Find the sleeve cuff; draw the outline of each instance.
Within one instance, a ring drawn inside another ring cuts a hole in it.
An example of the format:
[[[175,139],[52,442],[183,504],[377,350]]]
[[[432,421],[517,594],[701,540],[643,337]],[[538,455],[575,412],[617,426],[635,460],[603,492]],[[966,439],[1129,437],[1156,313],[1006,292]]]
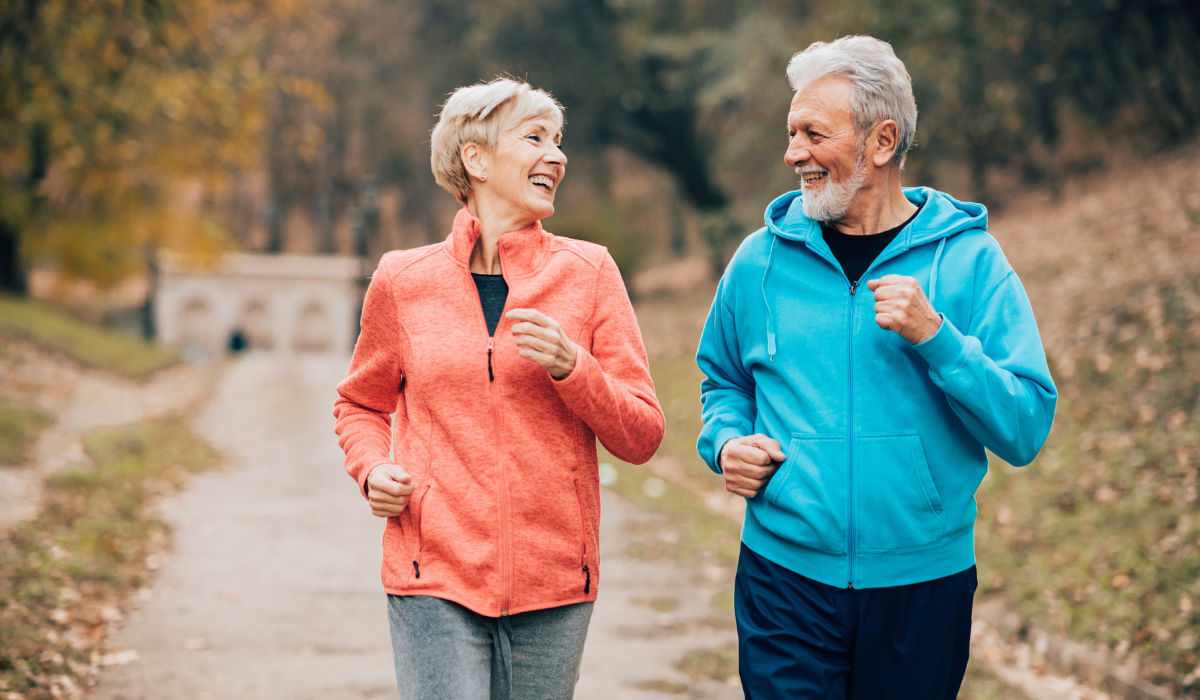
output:
[[[597,362],[592,355],[576,343],[576,363],[570,374],[561,380],[557,380],[551,377],[553,385],[563,400],[569,405],[584,398],[589,384],[587,376],[592,368]]]
[[[940,376],[947,374],[955,369],[961,362],[966,353],[966,339],[951,322],[943,314],[941,325],[936,333],[927,340],[913,346],[916,351],[928,362],[933,373]]]
[[[720,464],[720,455],[725,445],[729,440],[743,436],[742,430],[732,427],[727,427],[719,430],[716,434],[714,441],[715,452],[713,456],[712,465],[713,470],[719,474],[723,473]]]
[[[360,492],[364,497],[369,499],[369,496],[367,488],[367,480],[371,472],[377,467],[386,464],[390,464],[393,462],[387,461],[383,461],[374,464],[368,468],[364,469],[360,474],[359,482]]]

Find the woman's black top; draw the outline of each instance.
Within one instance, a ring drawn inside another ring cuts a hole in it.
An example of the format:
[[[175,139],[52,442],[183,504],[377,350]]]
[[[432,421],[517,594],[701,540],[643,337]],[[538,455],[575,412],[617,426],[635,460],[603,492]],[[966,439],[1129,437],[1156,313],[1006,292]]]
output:
[[[489,336],[493,336],[497,327],[505,306],[509,289],[503,275],[488,275],[472,273],[472,277],[475,283],[479,296]]]

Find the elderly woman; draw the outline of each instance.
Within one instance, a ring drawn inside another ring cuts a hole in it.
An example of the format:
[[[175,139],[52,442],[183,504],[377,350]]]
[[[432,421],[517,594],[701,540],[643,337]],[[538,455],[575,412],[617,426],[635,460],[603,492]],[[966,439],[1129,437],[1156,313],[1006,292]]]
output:
[[[562,107],[546,93],[514,80],[501,79],[457,90],[446,103],[432,137],[432,168],[437,182],[464,203],[445,242],[383,256],[365,297],[359,341],[333,413],[347,468],[377,516],[387,518],[382,569],[399,687],[405,700],[513,698],[532,700],[571,698],[598,583],[599,498],[596,438],[618,458],[639,464],[649,459],[663,438],[664,426],[635,317],[618,269],[604,247],[551,235],[539,223],[552,213],[568,160],[559,147],[563,122]]]

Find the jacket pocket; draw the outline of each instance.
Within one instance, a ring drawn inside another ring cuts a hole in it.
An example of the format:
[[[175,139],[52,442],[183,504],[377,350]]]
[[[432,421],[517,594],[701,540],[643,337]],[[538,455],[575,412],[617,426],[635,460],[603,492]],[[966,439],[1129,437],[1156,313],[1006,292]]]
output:
[[[416,579],[420,578],[420,569],[421,557],[424,541],[423,523],[424,513],[433,484],[432,480],[429,481],[422,490],[419,500],[415,503],[416,507],[414,527],[416,534],[416,546],[413,556],[411,576]],[[410,507],[415,504],[410,503]]]
[[[917,549],[934,544],[942,538],[945,528],[943,504],[929,470],[921,440],[916,431],[889,432],[858,435],[856,469],[858,544],[860,551],[869,552]]]
[[[587,524],[580,484],[577,477],[573,479],[577,505],[579,514],[581,554],[580,563],[584,594],[590,594],[591,588],[591,574],[588,562],[588,544],[590,532]]]
[[[786,458],[761,495],[765,503],[756,515],[763,527],[782,538],[814,550],[842,555],[846,549],[846,466],[845,438],[841,436],[794,433],[785,454]]]

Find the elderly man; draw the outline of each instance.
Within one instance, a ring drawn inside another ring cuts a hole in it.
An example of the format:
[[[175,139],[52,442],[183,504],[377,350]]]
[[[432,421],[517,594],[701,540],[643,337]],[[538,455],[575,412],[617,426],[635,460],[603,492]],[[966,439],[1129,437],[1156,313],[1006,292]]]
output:
[[[956,696],[967,664],[975,573],[973,526],[977,513],[973,495],[988,469],[987,448],[1011,465],[1025,465],[1035,457],[1048,435],[1057,399],[1029,301],[996,241],[987,232],[986,209],[928,188],[901,188],[900,174],[915,133],[917,112],[908,72],[887,43],[858,35],[812,46],[792,59],[787,74],[795,92],[787,119],[789,142],[784,161],[802,177],[802,190],[782,195],[766,208],[766,227],[746,238],[725,272],[708,317],[699,350],[705,423],[698,450],[731,492],[748,498],[735,595],[741,676],[747,699],[952,699]]]

